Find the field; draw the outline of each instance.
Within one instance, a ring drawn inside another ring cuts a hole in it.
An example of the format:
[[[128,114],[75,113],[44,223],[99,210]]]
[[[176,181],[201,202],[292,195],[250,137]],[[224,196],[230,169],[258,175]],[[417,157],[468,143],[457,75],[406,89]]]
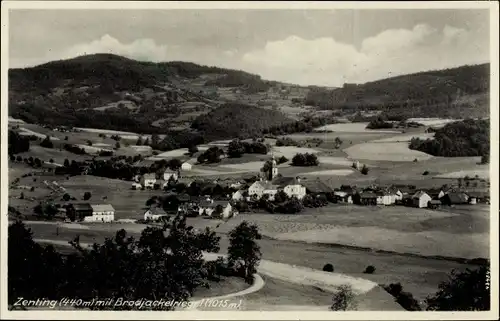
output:
[[[406,121],[411,122],[415,122],[428,126],[436,128],[439,128],[444,126],[449,123],[460,121],[460,119],[451,119],[431,118],[410,118]]]
[[[344,123],[332,124],[319,127],[314,130],[317,131],[328,131],[339,132],[360,133],[399,133],[402,131],[392,130],[375,130],[365,128],[369,124],[366,122],[361,122],[359,123]]]
[[[400,162],[410,162],[415,159],[422,160],[430,159],[434,156],[418,151],[409,149],[407,142],[392,142],[384,143],[370,142],[355,145],[344,150],[351,158],[362,160],[372,160],[379,161],[377,160]]]
[[[472,177],[470,178],[477,176],[480,178],[489,179],[490,175],[488,165],[482,165],[481,167],[485,169],[469,170],[465,170],[454,172],[438,175],[434,176],[437,178],[463,178],[467,176]]]

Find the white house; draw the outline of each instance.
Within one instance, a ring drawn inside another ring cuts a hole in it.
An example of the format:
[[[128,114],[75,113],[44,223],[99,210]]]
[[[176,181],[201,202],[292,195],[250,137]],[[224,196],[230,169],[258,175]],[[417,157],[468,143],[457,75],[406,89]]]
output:
[[[395,203],[396,199],[396,194],[394,194],[383,192],[385,193],[378,193],[377,196],[377,204],[380,205],[391,205]]]
[[[160,219],[161,217],[166,216],[167,216],[167,213],[160,207],[154,206],[147,210],[144,214],[144,220],[149,221],[155,221]]]
[[[167,183],[171,177],[176,181],[178,180],[178,174],[176,172],[168,170],[166,170],[163,175],[163,178]]]
[[[154,184],[156,183],[156,177],[154,173],[148,173],[141,176],[140,184],[146,188],[154,188]]]
[[[90,216],[86,216],[84,217],[84,221],[89,222],[110,222],[114,221],[114,219],[115,209],[109,204],[96,204],[94,205],[90,205],[92,209],[92,215]]]
[[[339,202],[344,203],[353,204],[353,202],[352,195],[346,191],[334,191],[334,195],[335,197]]]
[[[419,191],[413,195],[412,198],[412,202],[415,207],[422,208],[428,207],[428,204],[432,199],[428,194],[422,191]]]
[[[278,186],[278,188],[283,190],[289,197],[295,197],[298,199],[302,199],[306,194],[306,187],[301,184],[300,183],[300,179],[298,179],[294,177],[280,177],[273,180],[273,184]]]
[[[232,188],[238,189],[239,188],[243,185],[241,182],[235,182],[237,183],[233,183],[229,186]]]
[[[221,208],[221,212],[220,214],[221,218],[227,218],[231,217],[232,213],[232,208],[231,204],[227,201],[220,201],[206,200],[208,201],[204,201],[200,202],[199,207],[199,215],[212,216],[214,215],[217,208],[219,205]]]
[[[181,170],[186,171],[190,171],[192,169],[192,165],[190,163],[186,162],[184,162],[183,164],[182,162],[181,169]]]

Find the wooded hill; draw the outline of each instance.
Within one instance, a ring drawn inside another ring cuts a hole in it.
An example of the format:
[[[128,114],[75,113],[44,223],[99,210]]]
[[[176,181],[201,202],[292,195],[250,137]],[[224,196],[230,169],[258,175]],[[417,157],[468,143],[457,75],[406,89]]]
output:
[[[324,109],[344,110],[344,112],[366,110],[379,110],[390,116],[398,115],[408,117],[454,117],[458,118],[475,117],[484,117],[489,115],[490,64],[482,64],[441,70],[422,72],[394,77],[358,85],[354,84],[346,85],[342,88],[331,90],[316,89],[310,91],[306,99],[306,103]]]

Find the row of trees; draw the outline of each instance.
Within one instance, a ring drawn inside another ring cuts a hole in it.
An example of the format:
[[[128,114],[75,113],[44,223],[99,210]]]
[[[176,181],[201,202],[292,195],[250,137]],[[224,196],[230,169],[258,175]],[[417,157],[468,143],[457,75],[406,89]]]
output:
[[[155,300],[159,299],[181,301],[188,300],[200,286],[208,286],[207,280],[212,280],[221,274],[240,275],[250,282],[261,257],[260,248],[256,242],[261,236],[256,227],[244,222],[229,233],[230,242],[227,259],[220,259],[215,262],[204,262],[202,255],[202,251],[218,253],[220,249],[218,236],[208,228],[200,232],[187,225],[185,217],[177,216],[172,220],[168,220],[162,228],[152,227],[144,229],[139,239],[129,236],[125,230],[119,230],[113,238],[108,238],[101,244],[95,244],[89,249],[84,248],[77,237],[70,243],[77,252],[67,255],[62,255],[51,246],[43,247],[33,241],[31,230],[19,221],[9,226],[8,235],[8,301],[11,305],[21,297],[27,300],[46,298],[50,300],[56,300],[68,297],[90,301],[94,299]],[[133,310],[137,309],[158,310],[172,310],[171,306],[148,307],[132,306],[115,306],[93,305],[91,309],[99,310],[114,309]]]
[[[16,132],[12,130],[8,130],[8,153],[9,155],[13,155],[24,152],[29,151],[30,147],[30,142],[29,138],[21,136]]]
[[[245,141],[242,141],[238,139],[234,139],[229,143],[228,148],[228,152],[227,150],[228,157],[234,158],[238,158],[245,154],[261,154],[266,155],[270,148],[268,145],[264,144],[264,140],[258,141],[249,142]]]
[[[292,159],[292,165],[295,166],[317,166],[319,165],[319,161],[316,155],[312,153],[304,153],[306,154],[297,153]]]

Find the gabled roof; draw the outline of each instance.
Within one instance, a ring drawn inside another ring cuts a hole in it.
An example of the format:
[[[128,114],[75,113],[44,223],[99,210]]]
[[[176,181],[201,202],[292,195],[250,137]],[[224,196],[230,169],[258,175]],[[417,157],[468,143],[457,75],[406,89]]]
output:
[[[275,179],[272,182],[273,185],[276,185],[280,187],[284,187],[290,185],[300,185],[299,181],[294,177],[279,177]]]
[[[256,181],[254,184],[260,185],[264,190],[276,190],[279,186],[272,183],[268,181]]]
[[[333,191],[331,188],[322,181],[319,179],[315,179],[317,180],[305,180],[301,182],[304,187],[309,191],[313,193],[332,193]]]
[[[451,192],[447,194],[448,199],[449,197],[450,202],[455,204],[466,203],[468,202],[468,198],[467,194],[463,193],[459,193]]]
[[[419,198],[425,195],[428,195],[429,196],[426,192],[421,190],[421,191],[416,192],[412,197],[413,198]]]
[[[432,195],[436,195],[436,196],[440,194],[442,190],[441,189],[431,188],[432,189],[428,189],[424,190],[426,193],[432,196]]]
[[[70,205],[74,210],[79,211],[92,211],[92,208],[90,204],[88,203],[74,203]]]
[[[167,215],[167,214],[163,208],[158,206],[153,206],[147,210],[153,215]]]
[[[143,177],[145,179],[156,179],[156,175],[153,173],[146,173],[148,174],[144,174]]]
[[[96,212],[114,212],[115,210],[112,205],[108,204],[95,204],[91,205],[93,211]]]
[[[364,197],[365,199],[368,198],[377,198],[377,195],[375,193],[371,192],[362,192],[361,191],[360,196],[363,200]]]

